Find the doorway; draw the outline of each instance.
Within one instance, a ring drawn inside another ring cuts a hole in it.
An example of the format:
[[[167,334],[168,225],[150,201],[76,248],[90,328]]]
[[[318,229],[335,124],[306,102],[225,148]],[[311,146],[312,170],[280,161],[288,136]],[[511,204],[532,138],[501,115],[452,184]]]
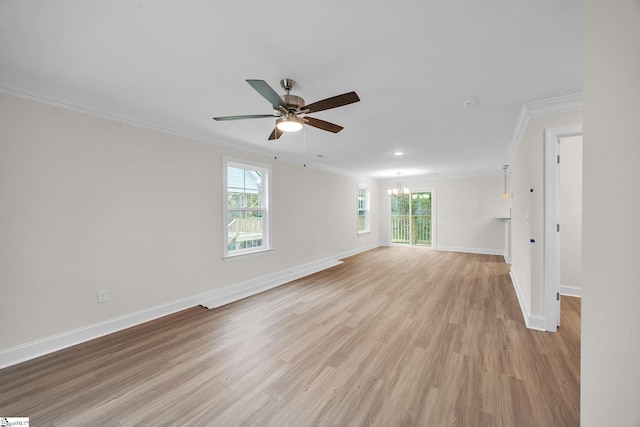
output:
[[[561,234],[579,236],[582,231],[574,231],[577,221],[575,211],[568,220],[562,221],[561,207],[567,210],[567,201],[561,199],[564,189],[560,187],[561,168],[563,164],[560,149],[561,141],[575,140],[578,136],[580,147],[582,143],[582,125],[569,126],[547,129],[545,133],[545,176],[544,263],[545,315],[545,330],[555,332],[560,324],[560,301],[563,264],[562,259]],[[581,259],[575,260],[569,260],[565,255],[564,272],[568,274],[569,262],[576,263],[581,266]],[[574,241],[565,239],[565,245],[576,242]],[[580,176],[575,178],[581,185],[582,177]],[[576,251],[565,252],[575,255]]]
[[[431,247],[433,240],[433,230],[434,230],[432,218],[433,206],[433,195],[431,191],[414,191],[391,196],[391,243],[418,246],[424,246]]]

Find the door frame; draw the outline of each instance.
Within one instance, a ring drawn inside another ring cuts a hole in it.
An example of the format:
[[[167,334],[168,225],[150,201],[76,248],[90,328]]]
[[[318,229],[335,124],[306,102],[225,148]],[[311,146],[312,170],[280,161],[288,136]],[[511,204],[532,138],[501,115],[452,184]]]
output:
[[[560,302],[558,297],[560,290],[560,240],[558,234],[557,224],[559,224],[558,211],[558,167],[559,145],[560,138],[583,135],[583,124],[578,124],[545,129],[544,146],[545,153],[544,162],[545,167],[544,176],[544,269],[545,311],[545,330],[555,332],[560,323]]]
[[[416,189],[409,189],[410,193],[427,192],[431,193],[431,228],[432,226],[431,235],[431,244],[428,248],[437,249],[436,241],[437,243],[437,192],[435,187],[427,188],[419,187]],[[386,203],[387,231],[388,232],[387,245],[389,246],[394,245],[390,242],[392,241],[391,222],[391,204],[390,199],[392,196],[387,194],[385,189],[385,194],[387,198]],[[416,245],[408,245],[412,247]]]

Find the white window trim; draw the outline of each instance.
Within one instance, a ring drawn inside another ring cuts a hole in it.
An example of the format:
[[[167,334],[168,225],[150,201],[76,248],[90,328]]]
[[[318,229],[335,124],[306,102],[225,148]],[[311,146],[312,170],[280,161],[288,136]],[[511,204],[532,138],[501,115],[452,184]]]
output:
[[[357,230],[358,235],[362,234],[371,233],[371,208],[370,210],[371,202],[371,192],[369,187],[364,185],[358,185],[357,190],[357,195],[359,198],[360,190],[365,190],[366,198],[366,204],[365,209],[367,213],[366,217],[365,228],[364,230]],[[359,219],[360,207],[359,200],[357,200],[357,216],[358,220],[357,227],[359,227]]]
[[[222,207],[223,211],[222,220],[222,232],[223,260],[228,261],[251,257],[267,253],[273,250],[271,242],[271,180],[272,170],[271,165],[244,159],[227,156],[223,156],[222,173],[223,177],[222,182]],[[227,191],[228,187],[227,178],[227,168],[230,166],[245,169],[251,168],[260,169],[266,172],[263,181],[262,196],[264,213],[263,216],[263,225],[262,246],[253,248],[247,248],[229,253],[228,248],[228,200]]]

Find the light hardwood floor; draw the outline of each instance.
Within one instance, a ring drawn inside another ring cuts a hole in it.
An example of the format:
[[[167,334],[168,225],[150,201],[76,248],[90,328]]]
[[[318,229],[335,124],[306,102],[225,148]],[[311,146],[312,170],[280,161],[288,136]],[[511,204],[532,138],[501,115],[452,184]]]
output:
[[[33,426],[156,426],[160,425],[341,426],[575,426],[579,425],[580,299],[563,297],[562,326],[557,334],[527,330],[508,274],[509,268],[499,256],[439,252],[426,249],[393,247],[378,249],[348,258],[342,265],[215,310],[197,307],[27,362],[0,370],[0,416],[29,416]]]

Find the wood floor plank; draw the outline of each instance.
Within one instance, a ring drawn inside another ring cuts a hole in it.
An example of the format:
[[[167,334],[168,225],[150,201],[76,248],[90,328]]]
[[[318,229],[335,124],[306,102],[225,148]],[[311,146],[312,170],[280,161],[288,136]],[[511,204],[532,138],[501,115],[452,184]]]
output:
[[[419,248],[394,247],[377,249],[349,257],[341,265],[214,310],[196,307],[55,353],[0,370],[0,416],[29,416],[33,425],[57,426],[90,425],[132,426],[136,425],[355,426],[359,425],[396,426],[448,425],[465,426],[579,426],[580,350],[580,298],[562,297],[562,323],[557,334],[526,329],[509,274],[509,268],[499,256],[443,252]]]

